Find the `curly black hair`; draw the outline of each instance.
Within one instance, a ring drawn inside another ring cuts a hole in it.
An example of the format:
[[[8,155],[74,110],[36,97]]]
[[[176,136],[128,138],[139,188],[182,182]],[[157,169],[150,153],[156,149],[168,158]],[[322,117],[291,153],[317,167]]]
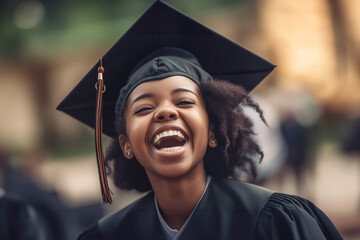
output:
[[[213,127],[213,131],[218,143],[216,148],[208,148],[204,157],[204,165],[206,173],[215,177],[230,178],[236,178],[252,182],[256,179],[257,174],[255,160],[261,161],[263,157],[263,153],[257,143],[253,140],[252,135],[254,135],[252,121],[243,114],[243,107],[250,107],[258,113],[262,121],[267,125],[266,121],[260,108],[252,99],[242,87],[223,80],[210,80],[199,83],[199,88],[205,104],[210,123]],[[113,162],[112,166],[114,182],[116,186],[122,189],[130,190],[134,189],[140,192],[151,190],[151,185],[144,169],[137,160],[125,158],[117,139],[111,142],[107,150],[105,161],[107,168],[111,171],[110,163]],[[124,117],[124,108],[115,121],[115,127],[118,134],[126,134],[126,125]]]

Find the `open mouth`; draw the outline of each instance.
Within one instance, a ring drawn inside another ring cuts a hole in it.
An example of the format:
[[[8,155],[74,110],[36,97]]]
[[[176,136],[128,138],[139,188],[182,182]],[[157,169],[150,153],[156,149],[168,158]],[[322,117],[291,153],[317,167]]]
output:
[[[186,139],[182,133],[180,131],[176,130],[167,130],[169,131],[164,131],[157,134],[154,139],[153,144],[155,148],[161,151],[165,151],[169,152],[171,151],[175,151],[179,149],[186,143]]]

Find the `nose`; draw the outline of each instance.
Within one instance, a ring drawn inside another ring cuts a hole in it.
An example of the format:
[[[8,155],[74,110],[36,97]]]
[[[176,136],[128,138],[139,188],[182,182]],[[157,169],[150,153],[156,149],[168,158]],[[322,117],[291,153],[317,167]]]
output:
[[[177,111],[174,109],[170,107],[160,107],[162,108],[158,109],[154,116],[155,121],[167,121],[174,120],[178,119],[179,116]]]

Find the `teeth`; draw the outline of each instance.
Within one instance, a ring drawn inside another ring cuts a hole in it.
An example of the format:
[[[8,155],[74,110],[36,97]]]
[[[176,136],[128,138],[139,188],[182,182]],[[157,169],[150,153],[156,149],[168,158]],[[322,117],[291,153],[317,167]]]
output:
[[[161,148],[160,151],[164,151],[169,152],[177,150],[181,148],[180,146],[175,146],[175,147]]]
[[[181,132],[176,130],[170,130],[168,131],[164,131],[156,135],[156,137],[154,139],[154,144],[156,144],[161,138],[171,136],[177,136],[181,138],[181,139],[185,139],[185,138]]]

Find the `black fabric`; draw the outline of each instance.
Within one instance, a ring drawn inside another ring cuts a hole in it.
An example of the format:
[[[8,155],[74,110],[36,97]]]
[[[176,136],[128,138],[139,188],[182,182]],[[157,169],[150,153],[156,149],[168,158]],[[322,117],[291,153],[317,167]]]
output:
[[[46,233],[43,225],[40,220],[34,208],[24,202],[3,196],[4,197],[0,197],[0,240],[47,240]]]
[[[113,215],[104,218],[99,221],[100,232],[104,239],[116,239],[116,236],[122,236],[129,239],[149,239],[166,240],[165,235],[161,230],[160,222],[156,213],[156,208],[155,208],[153,192],[151,192],[143,198],[136,202],[119,212]]]
[[[234,180],[213,178],[202,200],[179,239],[184,240],[200,239],[229,240],[239,239],[246,240],[263,240],[267,239],[280,240],[319,240],[324,239],[337,240],[342,238],[330,220],[312,203],[300,197],[277,193],[273,193],[266,189],[253,185]],[[166,239],[159,222],[154,205],[153,192],[138,201],[116,213],[102,220],[81,235],[78,240],[147,239]]]
[[[307,240],[314,239],[319,240],[323,239],[330,240],[337,240],[342,238],[335,227],[326,215],[311,202],[298,196],[294,196],[278,193],[274,193],[271,198],[265,206],[259,218],[255,239],[274,239],[285,240],[289,239],[300,240]]]
[[[41,223],[37,226],[42,226],[46,233],[46,239],[53,240],[73,240],[87,227],[95,221],[104,216],[104,210],[102,204],[98,202],[84,206],[70,207],[64,204],[61,200],[57,192],[44,190],[27,176],[18,170],[11,168],[6,168],[3,185],[5,191],[8,198],[20,200],[30,205],[36,212],[37,217]],[[0,219],[0,225],[2,222]]]
[[[84,232],[78,237],[78,240],[102,240],[104,239],[101,234],[100,232],[99,225],[97,224],[95,224],[92,226]]]

